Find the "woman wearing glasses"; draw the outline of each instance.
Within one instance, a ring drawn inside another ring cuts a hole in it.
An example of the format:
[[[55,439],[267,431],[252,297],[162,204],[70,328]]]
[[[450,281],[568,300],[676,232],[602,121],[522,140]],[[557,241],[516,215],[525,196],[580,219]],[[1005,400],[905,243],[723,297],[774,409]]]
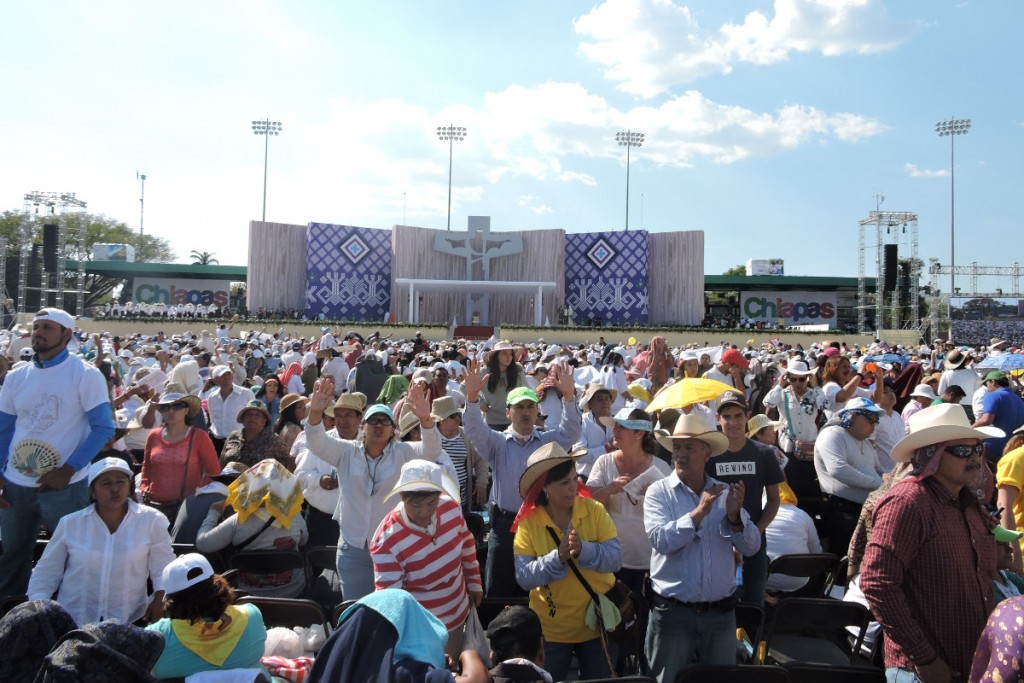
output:
[[[768,392],[764,400],[764,407],[777,409],[778,417],[778,445],[788,459],[785,471],[786,480],[799,500],[814,500],[820,498],[821,492],[816,477],[814,462],[814,443],[818,435],[817,419],[820,411],[827,408],[829,404],[823,389],[817,387],[814,372],[803,359],[790,359],[777,385]]]
[[[140,488],[143,502],[160,510],[173,522],[183,500],[194,493],[199,486],[207,485],[221,470],[215,448],[207,432],[192,426],[192,421],[200,409],[200,400],[192,395],[166,391],[157,402],[162,425],[151,430],[146,441],[141,471]]]
[[[615,415],[599,418],[603,424],[612,428],[612,440],[616,450],[598,457],[587,481],[594,499],[603,504],[615,525],[622,554],[622,567],[614,574],[638,596],[643,595],[644,582],[650,569],[652,547],[644,526],[644,503],[646,491],[650,484],[671,474],[671,465],[653,455],[658,450],[650,415],[642,409],[622,408]],[[618,670],[622,670],[623,659],[630,656],[643,657],[639,642],[632,647],[626,646],[620,649]],[[646,633],[647,613],[645,601],[636,601],[639,606],[640,633]]]
[[[821,431],[814,445],[814,464],[826,505],[821,515],[829,538],[829,551],[839,555],[846,554],[862,507],[869,494],[881,485],[883,470],[879,464],[876,452],[869,440],[884,411],[869,400],[860,397],[851,399]]]

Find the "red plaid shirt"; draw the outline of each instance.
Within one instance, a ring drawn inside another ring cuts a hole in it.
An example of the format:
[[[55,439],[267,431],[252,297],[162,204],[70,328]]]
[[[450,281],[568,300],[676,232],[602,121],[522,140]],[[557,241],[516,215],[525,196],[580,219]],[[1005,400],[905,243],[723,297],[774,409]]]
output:
[[[860,584],[875,616],[885,631],[885,666],[914,669],[915,664],[925,665],[940,657],[966,681],[976,645],[994,604],[992,575],[996,568],[996,546],[991,530],[992,523],[970,491],[965,488],[956,498],[933,476],[922,481],[906,480],[895,485],[879,502],[875,511],[872,533],[864,559]]]

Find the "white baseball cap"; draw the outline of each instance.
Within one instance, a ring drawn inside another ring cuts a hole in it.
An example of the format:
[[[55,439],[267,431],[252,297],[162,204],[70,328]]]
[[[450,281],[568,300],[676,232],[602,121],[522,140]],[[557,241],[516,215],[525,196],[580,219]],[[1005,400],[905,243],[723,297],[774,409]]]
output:
[[[164,592],[169,595],[182,591],[210,578],[214,575],[213,569],[206,557],[198,553],[189,553],[178,557],[167,565],[164,569],[162,575]]]

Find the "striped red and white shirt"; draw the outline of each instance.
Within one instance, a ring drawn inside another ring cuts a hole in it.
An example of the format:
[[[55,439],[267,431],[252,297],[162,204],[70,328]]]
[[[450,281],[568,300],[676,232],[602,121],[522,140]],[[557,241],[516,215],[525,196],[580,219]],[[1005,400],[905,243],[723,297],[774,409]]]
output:
[[[401,588],[412,594],[421,605],[441,620],[449,630],[462,625],[468,616],[470,606],[467,591],[483,591],[474,538],[466,526],[460,506],[449,497],[442,495],[436,513],[436,526],[433,538],[421,529],[411,528],[405,523],[398,508],[388,514],[376,531],[370,549],[374,565],[376,589]]]

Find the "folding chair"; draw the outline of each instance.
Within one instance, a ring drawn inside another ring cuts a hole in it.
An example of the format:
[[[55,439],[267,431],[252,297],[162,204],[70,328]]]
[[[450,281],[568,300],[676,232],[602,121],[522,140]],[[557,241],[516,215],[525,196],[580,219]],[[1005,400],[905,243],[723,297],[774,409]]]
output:
[[[791,683],[791,678],[788,672],[783,668],[776,666],[720,665],[697,665],[684,669],[678,673],[674,683],[706,683],[710,681],[717,683]]]
[[[845,591],[848,586],[849,580],[849,556],[843,556],[840,560],[838,565],[829,578],[825,588],[825,597],[837,597],[838,600],[841,596],[834,595],[833,591],[838,587]]]
[[[869,619],[868,610],[860,604],[824,598],[786,598],[779,602],[769,627],[766,640],[769,660],[782,664],[793,662],[839,665],[853,665],[861,647]],[[854,641],[851,646],[847,627],[853,627]]]
[[[358,601],[354,599],[349,600],[344,600],[334,608],[331,618],[331,622],[332,628],[336,628],[343,613],[350,607]]]
[[[777,603],[779,599],[786,597],[824,597],[829,577],[836,571],[839,561],[836,555],[829,553],[816,553],[814,554],[795,554],[783,555],[776,558],[769,564],[768,573],[769,577],[776,574],[794,577],[807,578],[808,582],[798,590],[787,593],[775,594],[769,594],[766,598],[774,598],[772,602]]]
[[[302,577],[303,585],[299,595],[307,589],[305,557],[299,550],[247,550],[232,555],[228,560],[228,569],[235,569],[242,573],[261,575],[270,575],[282,573],[288,571],[299,571]]]
[[[292,628],[297,626],[306,627],[316,624],[322,624],[326,633],[330,633],[330,625],[325,612],[319,604],[313,601],[299,598],[280,598],[250,595],[238,598],[235,604],[252,604],[257,606],[263,616],[263,621],[268,628],[278,626]]]
[[[315,600],[321,604],[330,612],[343,599],[337,570],[337,546],[310,546],[305,549],[305,563],[307,570],[307,590],[304,597]]]
[[[883,683],[887,680],[883,669],[873,667],[820,665],[794,662],[784,665],[794,683],[818,683],[822,681],[828,681],[828,683]]]

